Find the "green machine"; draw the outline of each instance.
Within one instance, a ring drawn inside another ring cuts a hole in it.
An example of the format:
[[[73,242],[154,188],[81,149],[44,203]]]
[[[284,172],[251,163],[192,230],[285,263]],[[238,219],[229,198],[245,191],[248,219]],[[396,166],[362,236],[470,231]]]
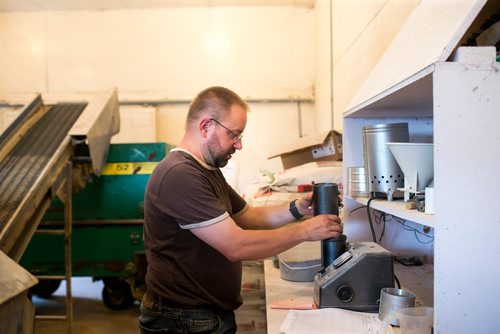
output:
[[[96,280],[103,280],[104,284],[102,295],[104,304],[111,309],[125,309],[135,301],[141,299],[145,288],[144,281],[147,264],[142,237],[143,229],[143,201],[146,184],[153,169],[172,147],[164,143],[150,143],[146,144],[111,144],[107,162],[100,177],[82,172],[85,186],[79,190],[74,190],[72,201],[72,248],[71,252],[72,276],[89,276]],[[64,241],[59,235],[35,234],[19,263],[33,274],[47,276],[64,275],[65,262]],[[59,200],[55,199],[41,222],[40,227],[60,229],[64,220],[63,206]],[[53,279],[43,279],[33,290],[33,294],[43,297],[48,297],[57,290],[62,281]],[[87,165],[75,165],[83,168]]]

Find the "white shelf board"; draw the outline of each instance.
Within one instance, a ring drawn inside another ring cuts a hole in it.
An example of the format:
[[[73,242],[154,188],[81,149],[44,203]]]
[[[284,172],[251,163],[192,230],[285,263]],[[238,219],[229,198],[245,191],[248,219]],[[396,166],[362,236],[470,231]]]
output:
[[[404,83],[409,78],[413,78],[434,63],[447,61],[488,0],[439,1],[433,0],[421,0],[376,65],[353,97],[347,109],[352,110],[358,110],[367,109],[363,106],[374,98],[387,96],[400,89],[400,84]]]
[[[397,200],[389,201],[385,199],[375,199],[370,202],[370,208],[378,210],[416,223],[434,228],[434,215],[425,214],[414,209],[412,210],[407,209],[403,200]],[[354,200],[361,204],[366,206],[368,202],[369,198],[364,198],[360,197],[356,198],[348,197]]]
[[[349,110],[344,113],[344,117],[394,117],[394,113],[401,117],[432,117],[433,105],[432,107],[433,95],[432,75],[435,69],[435,64],[432,64],[392,87]]]

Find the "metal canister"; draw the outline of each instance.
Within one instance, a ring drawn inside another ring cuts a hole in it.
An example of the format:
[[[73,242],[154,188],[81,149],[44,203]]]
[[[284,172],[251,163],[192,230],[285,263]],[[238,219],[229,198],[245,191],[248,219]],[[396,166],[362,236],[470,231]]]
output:
[[[386,144],[388,142],[409,142],[409,138],[408,123],[391,123],[389,124],[382,124],[363,127],[362,133],[363,137],[363,147],[365,168],[365,172],[367,176],[367,183],[368,189],[372,196],[387,196],[388,200],[393,200],[393,195],[396,190],[404,187],[404,176],[402,171]]]
[[[348,182],[347,186],[348,190],[347,192],[348,196],[353,197],[370,197],[370,194],[367,188],[365,168],[364,167],[348,167]]]

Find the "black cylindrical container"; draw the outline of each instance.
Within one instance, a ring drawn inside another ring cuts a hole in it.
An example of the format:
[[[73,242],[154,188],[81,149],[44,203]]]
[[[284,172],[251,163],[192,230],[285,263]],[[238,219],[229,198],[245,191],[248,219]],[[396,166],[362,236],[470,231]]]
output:
[[[325,269],[327,267],[332,263],[333,263],[335,259],[346,251],[346,239],[347,239],[346,235],[342,235],[337,238],[333,238],[322,240],[321,245],[321,257],[322,265]]]
[[[339,196],[338,185],[335,183],[320,183],[314,184],[313,193],[313,201],[314,207],[313,211],[315,216],[321,214],[332,214],[337,215],[339,214],[338,201],[338,194]],[[343,235],[338,238],[334,238],[326,239],[321,242],[321,254],[323,267],[327,267],[340,255],[346,251],[346,236]]]
[[[338,185],[335,183],[318,183],[314,184],[313,191],[313,202],[314,206],[313,208],[313,212],[315,216],[321,214],[333,214],[338,215],[338,194],[339,196]]]

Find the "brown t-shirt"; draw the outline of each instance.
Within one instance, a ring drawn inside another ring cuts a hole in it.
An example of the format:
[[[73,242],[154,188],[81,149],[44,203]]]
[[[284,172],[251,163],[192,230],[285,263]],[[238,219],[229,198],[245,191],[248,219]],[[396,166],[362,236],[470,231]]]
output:
[[[245,200],[229,186],[220,170],[206,165],[184,150],[172,150],[158,165],[153,172],[146,188],[144,204],[144,239],[148,263],[146,279],[147,289],[176,303],[192,307],[216,307],[228,310],[233,310],[239,307],[242,302],[240,293],[242,268],[240,262],[231,262],[226,257],[194,235],[189,229],[215,224],[230,216],[242,213],[247,208]]]

